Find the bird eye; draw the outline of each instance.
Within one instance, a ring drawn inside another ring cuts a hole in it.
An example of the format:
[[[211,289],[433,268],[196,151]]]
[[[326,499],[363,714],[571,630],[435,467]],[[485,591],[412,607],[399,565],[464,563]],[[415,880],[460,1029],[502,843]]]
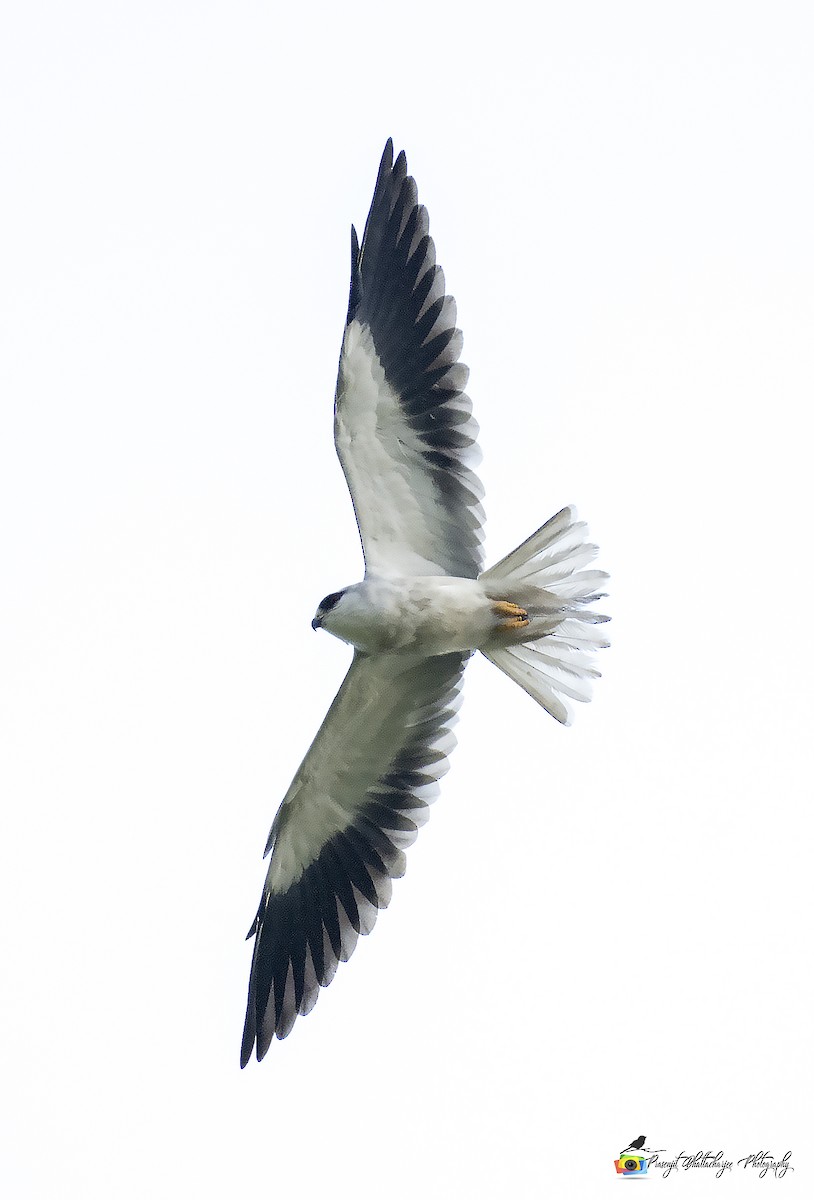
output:
[[[341,591],[327,595],[321,602],[319,607],[321,611],[326,612],[330,611],[337,603],[343,594]]]

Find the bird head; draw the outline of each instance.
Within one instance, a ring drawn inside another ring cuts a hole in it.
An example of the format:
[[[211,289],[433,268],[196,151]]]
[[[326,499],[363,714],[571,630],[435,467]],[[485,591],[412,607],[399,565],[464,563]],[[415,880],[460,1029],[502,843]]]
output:
[[[346,589],[329,594],[323,598],[319,605],[315,616],[311,623],[314,630],[322,628],[326,618],[336,607],[345,594]]]

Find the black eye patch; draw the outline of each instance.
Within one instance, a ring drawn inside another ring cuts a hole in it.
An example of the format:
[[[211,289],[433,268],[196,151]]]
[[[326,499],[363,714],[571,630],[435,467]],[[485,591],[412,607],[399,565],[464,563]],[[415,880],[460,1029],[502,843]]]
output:
[[[331,593],[322,600],[319,606],[320,610],[324,612],[330,611],[337,603],[343,594],[343,592],[339,592]]]

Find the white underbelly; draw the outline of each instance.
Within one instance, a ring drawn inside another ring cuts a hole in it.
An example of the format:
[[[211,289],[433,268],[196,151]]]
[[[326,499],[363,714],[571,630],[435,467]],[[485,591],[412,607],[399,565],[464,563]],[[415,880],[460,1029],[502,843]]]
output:
[[[370,633],[375,644],[370,646],[372,651],[418,653],[430,656],[476,649],[487,641],[494,626],[491,604],[478,580],[447,577],[426,576],[383,580],[374,579],[366,581],[371,607]]]

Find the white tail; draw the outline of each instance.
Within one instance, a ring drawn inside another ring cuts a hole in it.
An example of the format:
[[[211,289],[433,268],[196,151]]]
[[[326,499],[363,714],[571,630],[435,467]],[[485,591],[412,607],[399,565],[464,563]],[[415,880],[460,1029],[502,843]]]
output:
[[[603,596],[599,589],[607,578],[606,572],[585,569],[598,553],[598,548],[586,541],[587,525],[577,519],[576,510],[570,506],[561,510],[520,546],[480,576],[489,598],[517,603],[528,612],[529,625],[509,635],[502,631],[494,645],[482,653],[563,724],[570,724],[573,715],[567,699],[583,702],[590,700],[593,680],[601,674],[592,664],[592,652],[609,644],[598,627],[609,619],[585,607]]]

